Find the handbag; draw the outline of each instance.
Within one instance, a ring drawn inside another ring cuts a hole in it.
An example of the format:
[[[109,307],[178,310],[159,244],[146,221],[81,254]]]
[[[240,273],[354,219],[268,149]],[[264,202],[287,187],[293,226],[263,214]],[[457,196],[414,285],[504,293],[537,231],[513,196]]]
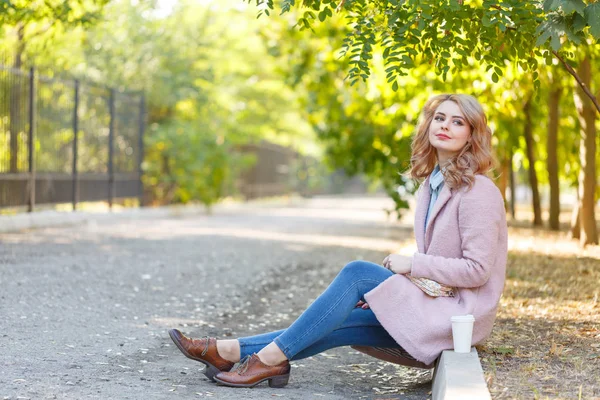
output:
[[[455,297],[455,292],[454,288],[447,286],[441,284],[433,280],[426,278],[417,278],[413,277],[409,274],[404,275],[414,284],[425,293],[430,296],[435,297]]]

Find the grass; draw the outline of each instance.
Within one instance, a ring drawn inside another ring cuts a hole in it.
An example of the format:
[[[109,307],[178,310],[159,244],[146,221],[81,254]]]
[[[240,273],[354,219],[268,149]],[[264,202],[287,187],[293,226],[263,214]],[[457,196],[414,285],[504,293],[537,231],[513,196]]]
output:
[[[600,399],[600,246],[591,246],[582,250],[575,240],[568,239],[566,233],[512,226],[509,230],[509,253],[506,285],[499,307],[497,320],[491,336],[483,345],[478,346],[487,383],[494,399]]]

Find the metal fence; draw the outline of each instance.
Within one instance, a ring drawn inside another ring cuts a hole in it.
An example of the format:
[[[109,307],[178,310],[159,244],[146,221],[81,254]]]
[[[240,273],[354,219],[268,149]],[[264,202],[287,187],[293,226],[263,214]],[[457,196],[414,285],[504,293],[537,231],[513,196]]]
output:
[[[75,210],[79,201],[107,201],[111,207],[114,199],[136,197],[142,198],[141,167],[143,155],[143,137],[145,125],[145,112],[144,97],[143,93],[123,92],[78,81],[39,76],[33,68],[26,71],[0,65],[0,208],[25,206],[32,212],[36,204],[72,203]]]
[[[123,92],[70,79],[52,78],[38,74],[32,67],[26,71],[0,64],[0,209],[26,206],[28,211],[33,211],[36,204],[72,203],[74,210],[81,201],[107,201],[111,207],[114,199],[138,197],[143,202],[142,172],[143,140],[145,125],[145,102],[143,93]],[[235,191],[247,199],[293,193],[308,195],[366,191],[366,186],[360,177],[350,178],[340,171],[333,173],[326,171],[318,160],[303,156],[288,148],[263,141],[243,146],[238,150],[255,156],[256,163],[238,177]]]

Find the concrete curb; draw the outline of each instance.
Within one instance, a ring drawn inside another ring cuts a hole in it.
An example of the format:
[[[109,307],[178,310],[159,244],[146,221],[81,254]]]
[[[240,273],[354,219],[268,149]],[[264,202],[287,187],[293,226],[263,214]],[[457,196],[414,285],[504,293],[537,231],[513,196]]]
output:
[[[245,209],[269,207],[275,205],[279,206],[299,204],[304,199],[292,197],[293,198],[281,198],[243,202],[236,202],[220,203],[213,206],[210,212],[202,205],[178,205],[148,208],[124,208],[119,210],[100,212],[78,211],[58,211],[50,210],[0,216],[0,233],[5,233],[31,229],[36,229],[50,227],[74,225],[94,221],[101,221],[115,219],[127,220],[131,219],[176,217],[196,215],[205,215],[211,212],[227,212]]]
[[[97,212],[75,211],[63,212],[50,210],[31,213],[26,213],[8,216],[0,216],[0,233],[12,232],[30,229],[36,229],[50,227],[73,225],[84,223],[91,221],[98,221],[114,219],[130,219],[154,217],[161,217],[181,215],[198,214],[204,211],[199,207],[192,207],[182,210],[165,207],[160,208],[144,209],[130,209],[108,212]]]
[[[436,366],[433,379],[432,390],[432,400],[491,400],[491,396],[485,382],[483,372],[476,349],[473,347],[470,353],[458,353],[448,350],[444,351]]]

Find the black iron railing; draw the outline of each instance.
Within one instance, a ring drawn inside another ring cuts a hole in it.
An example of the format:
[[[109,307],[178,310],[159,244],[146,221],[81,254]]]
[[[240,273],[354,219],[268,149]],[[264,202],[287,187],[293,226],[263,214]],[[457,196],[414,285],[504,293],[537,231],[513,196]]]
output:
[[[114,199],[137,197],[142,201],[141,165],[143,158],[143,140],[145,125],[145,102],[143,93],[119,91],[74,80],[52,78],[38,75],[33,67],[26,71],[0,65],[0,208],[25,206],[32,212],[36,204],[46,204],[71,202],[75,210],[79,201],[107,201],[111,207]]]

